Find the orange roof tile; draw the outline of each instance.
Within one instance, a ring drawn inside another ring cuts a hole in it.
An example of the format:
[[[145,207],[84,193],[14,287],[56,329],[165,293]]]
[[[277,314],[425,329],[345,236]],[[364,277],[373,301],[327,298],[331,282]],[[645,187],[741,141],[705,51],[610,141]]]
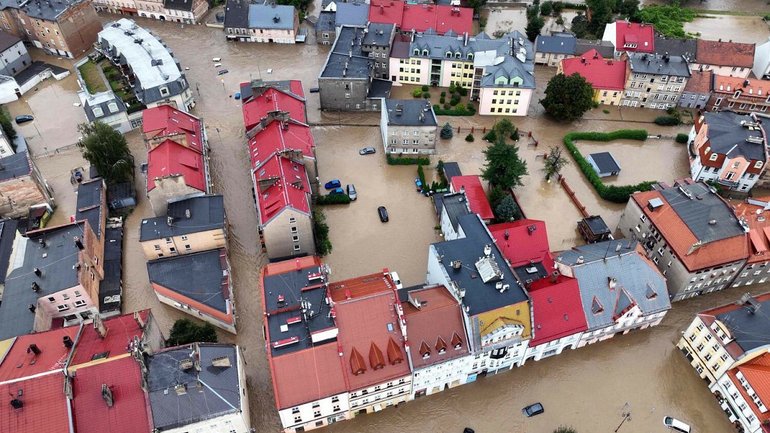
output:
[[[746,221],[750,228],[748,241],[749,253],[748,263],[756,263],[770,261],[770,211],[765,211],[763,206],[751,204],[745,201],[731,201],[736,215]],[[768,202],[770,199],[756,199],[754,200]]]
[[[718,41],[699,39],[697,40],[696,63],[712,65],[743,67],[752,68],[754,59],[755,43],[740,43],[729,41]]]
[[[737,373],[740,372],[759,398],[765,407],[770,407],[770,354],[764,352],[764,354],[744,364],[729,370],[728,375],[733,382],[735,386],[740,392],[752,411],[760,422],[770,419],[770,412],[763,413],[756,404],[743,387],[737,377]]]
[[[337,345],[332,343],[312,347],[307,349],[289,353],[276,357],[269,357],[277,409],[283,409],[345,392],[346,388],[345,378],[343,372],[343,360],[339,357]]]

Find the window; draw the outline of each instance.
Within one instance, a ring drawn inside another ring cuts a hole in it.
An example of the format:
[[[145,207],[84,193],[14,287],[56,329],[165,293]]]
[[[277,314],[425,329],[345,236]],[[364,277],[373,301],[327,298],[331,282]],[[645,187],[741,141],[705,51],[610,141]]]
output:
[[[755,164],[755,168],[761,168],[763,166],[763,162],[761,161],[757,161]]]
[[[181,240],[186,241],[188,240],[188,236],[184,235],[182,235],[181,238]]]
[[[167,87],[162,87],[161,86],[160,91],[161,96],[167,96],[169,95],[169,91]]]
[[[77,291],[74,291],[75,298],[76,297],[80,297],[82,296],[80,292],[76,290]]]
[[[712,153],[709,157],[709,161],[716,161],[718,158],[718,154],[716,153]]]
[[[301,248],[299,244],[295,245],[294,244],[293,250],[296,251],[300,251]]]
[[[61,312],[65,311],[69,309],[69,305],[65,304],[60,304],[62,305],[58,305],[57,308],[58,311]]]
[[[82,307],[86,305],[86,302],[83,300],[76,300],[74,304],[76,308],[77,307]]]

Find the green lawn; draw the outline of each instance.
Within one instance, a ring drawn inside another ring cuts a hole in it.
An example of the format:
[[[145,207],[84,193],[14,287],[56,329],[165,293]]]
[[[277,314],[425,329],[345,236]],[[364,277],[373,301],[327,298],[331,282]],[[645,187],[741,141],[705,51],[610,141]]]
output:
[[[107,91],[108,89],[104,81],[99,73],[97,65],[90,60],[79,67],[79,71],[85,83],[88,92],[92,94]]]

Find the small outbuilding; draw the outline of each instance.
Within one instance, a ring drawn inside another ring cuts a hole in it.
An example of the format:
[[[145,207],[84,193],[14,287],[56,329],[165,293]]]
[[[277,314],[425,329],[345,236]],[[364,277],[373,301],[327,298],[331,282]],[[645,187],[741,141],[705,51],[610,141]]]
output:
[[[591,153],[587,158],[587,160],[600,177],[617,176],[621,170],[619,163],[615,159],[609,152]]]
[[[609,228],[600,215],[594,215],[582,219],[578,223],[578,229],[583,239],[588,243],[594,243],[612,239],[611,232]]]

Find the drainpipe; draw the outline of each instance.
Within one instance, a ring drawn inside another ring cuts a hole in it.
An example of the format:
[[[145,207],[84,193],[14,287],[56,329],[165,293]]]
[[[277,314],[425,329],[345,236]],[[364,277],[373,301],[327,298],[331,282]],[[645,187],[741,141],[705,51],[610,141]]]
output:
[[[71,348],[64,366],[62,372],[65,378],[65,381],[69,381],[69,377],[68,370],[78,344],[80,338],[84,329],[84,324],[85,323],[81,322],[73,344],[73,347]],[[72,403],[71,387],[69,389],[69,395],[67,395],[67,407],[68,425],[68,429],[69,433],[75,433],[73,416],[71,403]],[[65,382],[65,389],[68,389],[68,386]]]

